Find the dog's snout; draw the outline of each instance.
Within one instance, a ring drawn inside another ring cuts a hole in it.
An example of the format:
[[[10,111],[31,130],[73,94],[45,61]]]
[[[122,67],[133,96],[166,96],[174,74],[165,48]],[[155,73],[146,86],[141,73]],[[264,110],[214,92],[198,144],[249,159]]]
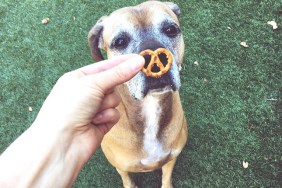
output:
[[[165,46],[158,41],[154,40],[147,40],[149,41],[142,42],[142,44],[140,46],[139,52],[140,52],[144,50],[150,49],[150,50],[154,51],[159,48],[165,48]]]
[[[144,50],[149,50],[147,49],[154,51],[160,48],[165,48],[165,46],[158,41],[157,41],[153,39],[152,40],[148,40],[142,43],[142,45],[140,45],[140,52]],[[166,66],[168,62],[167,55],[163,53],[160,53],[158,56],[159,60],[162,62],[164,67]],[[146,55],[144,56],[145,62],[144,68],[147,68],[150,62],[152,57],[150,55]],[[152,71],[155,72],[159,72],[160,70],[158,66],[154,65],[152,68]]]

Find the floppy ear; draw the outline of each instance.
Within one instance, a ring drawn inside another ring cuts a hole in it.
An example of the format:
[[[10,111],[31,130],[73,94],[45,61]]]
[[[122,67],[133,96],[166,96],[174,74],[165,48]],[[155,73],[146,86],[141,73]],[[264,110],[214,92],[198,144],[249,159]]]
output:
[[[104,26],[103,25],[103,21],[105,17],[106,16],[104,16],[100,18],[90,31],[88,35],[88,43],[90,48],[91,54],[93,58],[96,62],[103,60],[104,60],[103,56],[101,52],[100,48],[102,48],[103,40],[102,35]]]
[[[177,4],[170,2],[164,2],[175,14],[179,19],[179,17],[181,12],[179,6]]]

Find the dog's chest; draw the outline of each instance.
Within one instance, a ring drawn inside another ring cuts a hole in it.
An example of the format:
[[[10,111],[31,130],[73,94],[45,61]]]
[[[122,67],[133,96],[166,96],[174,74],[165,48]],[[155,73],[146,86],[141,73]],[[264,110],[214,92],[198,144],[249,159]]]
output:
[[[145,123],[144,132],[143,145],[143,149],[146,153],[145,158],[142,159],[141,162],[144,165],[149,165],[156,162],[160,161],[167,157],[170,153],[170,151],[164,151],[164,148],[162,144],[158,138],[158,133],[159,135],[160,128],[159,124],[162,111],[160,100],[157,98],[152,96],[148,96],[144,102],[143,105],[143,112],[145,115]]]

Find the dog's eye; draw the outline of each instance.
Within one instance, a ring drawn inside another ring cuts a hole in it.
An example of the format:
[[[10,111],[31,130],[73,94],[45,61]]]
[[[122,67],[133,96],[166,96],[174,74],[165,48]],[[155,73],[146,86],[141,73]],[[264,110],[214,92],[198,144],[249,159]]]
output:
[[[126,48],[127,47],[130,40],[129,37],[125,36],[120,36],[122,37],[117,37],[119,38],[115,39],[112,45],[113,48],[122,49]]]
[[[177,36],[179,34],[180,30],[178,26],[176,25],[169,25],[167,26],[166,26],[162,28],[162,32],[166,34],[167,36],[172,38],[173,37]]]

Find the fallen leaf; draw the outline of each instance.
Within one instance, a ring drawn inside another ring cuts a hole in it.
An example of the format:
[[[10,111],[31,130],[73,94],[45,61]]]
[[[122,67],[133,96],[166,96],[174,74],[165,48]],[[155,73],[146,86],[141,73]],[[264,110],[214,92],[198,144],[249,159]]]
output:
[[[279,27],[278,26],[277,23],[274,21],[268,21],[267,24],[271,25],[274,31],[275,30]]]
[[[244,168],[246,168],[244,169],[248,168],[249,164],[248,162],[244,161],[243,160],[243,164],[242,162]]]
[[[45,18],[42,20],[42,24],[46,24],[45,25],[49,23],[50,19],[51,18]]]
[[[273,98],[270,98],[265,100],[269,101],[277,101],[279,99]]]
[[[28,109],[30,113],[31,112],[33,111],[33,110],[31,106],[30,105]]]
[[[246,42],[242,41],[241,43],[240,41],[240,45],[246,48],[248,48],[249,47]]]
[[[180,65],[178,68],[179,72],[180,71],[182,70],[182,66]]]

